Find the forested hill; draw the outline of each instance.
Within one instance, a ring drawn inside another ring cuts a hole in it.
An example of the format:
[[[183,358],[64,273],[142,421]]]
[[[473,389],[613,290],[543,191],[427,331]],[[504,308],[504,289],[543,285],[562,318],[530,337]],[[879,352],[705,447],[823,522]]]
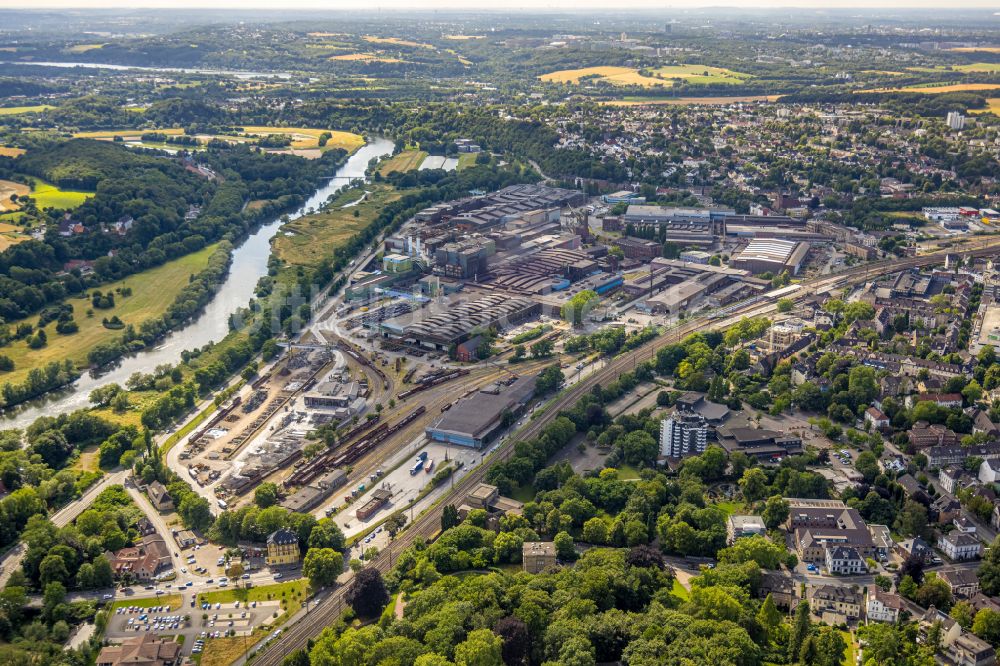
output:
[[[16,160],[4,159],[3,172],[35,176],[64,187],[95,190],[95,194],[68,215],[78,225],[70,235],[61,235],[59,227],[66,211],[48,209],[39,213],[47,228],[44,239],[20,243],[0,253],[0,318],[11,322],[104,282],[135,273],[197,250],[220,239],[239,240],[256,222],[300,204],[316,187],[322,174],[329,172],[332,164],[344,160],[344,150],[329,150],[322,159],[309,161],[295,156],[263,153],[246,146],[222,147],[187,157],[135,151],[119,144],[77,138],[32,151]],[[63,273],[66,262],[75,259],[93,261],[93,274]],[[218,177],[212,178],[187,167],[195,163],[207,164]],[[264,204],[245,210],[246,202],[259,199]],[[117,224],[121,221],[130,221],[126,227]]]

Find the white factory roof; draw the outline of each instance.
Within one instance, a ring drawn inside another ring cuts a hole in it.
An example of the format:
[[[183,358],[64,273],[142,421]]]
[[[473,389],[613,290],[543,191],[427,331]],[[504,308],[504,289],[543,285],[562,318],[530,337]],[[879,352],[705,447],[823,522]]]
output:
[[[768,261],[784,263],[789,259],[798,244],[796,241],[768,238],[753,239],[739,254],[736,258],[745,261]]]

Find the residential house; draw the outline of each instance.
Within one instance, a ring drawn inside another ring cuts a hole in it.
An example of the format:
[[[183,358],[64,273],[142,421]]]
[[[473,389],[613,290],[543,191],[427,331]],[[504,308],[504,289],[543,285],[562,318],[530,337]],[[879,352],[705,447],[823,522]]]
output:
[[[143,516],[136,521],[136,529],[140,536],[146,536],[155,533],[155,527],[147,516]]]
[[[929,514],[930,518],[939,524],[947,524],[957,517],[961,515],[961,504],[954,496],[941,494],[931,505],[929,509]]]
[[[794,610],[800,600],[798,585],[793,579],[790,573],[786,571],[766,571],[762,571],[758,593],[761,598],[766,598],[769,593],[775,605],[780,608],[790,611]]]
[[[826,548],[826,564],[827,570],[830,574],[843,575],[858,575],[867,573],[868,569],[865,559],[861,557],[856,548],[848,546],[834,546]]]
[[[161,512],[168,512],[174,510],[174,503],[172,498],[163,484],[158,481],[154,481],[147,486],[146,491],[150,501],[157,510]]]
[[[963,403],[962,395],[958,393],[923,393],[913,396],[908,396],[905,402],[909,409],[921,402],[932,402],[942,407],[949,408],[961,408]]]
[[[164,640],[152,633],[144,633],[137,636],[124,639],[121,645],[110,645],[103,648],[97,657],[96,666],[174,666],[181,663],[181,645],[173,640]]]
[[[872,539],[875,558],[886,561],[893,550],[895,543],[892,538],[890,530],[887,525],[869,524],[868,527]]]
[[[903,601],[899,595],[884,591],[876,585],[869,585],[868,590],[866,609],[866,616],[869,621],[894,623],[898,620],[900,612],[903,607]]]
[[[929,543],[919,537],[915,537],[897,543],[895,549],[897,554],[904,560],[912,556],[915,556],[927,561],[933,556],[933,551]]]
[[[959,515],[953,519],[952,523],[957,530],[968,534],[975,535],[977,529],[975,524],[965,515]]]
[[[930,629],[936,625],[940,627],[940,646],[935,656],[937,662],[946,666],[993,666],[996,662],[995,650],[990,644],[970,633],[963,630],[957,621],[932,606],[919,620],[919,642],[926,641]]]
[[[947,492],[953,494],[961,488],[967,487],[976,478],[973,474],[960,465],[949,465],[940,469],[938,475],[941,486]]]
[[[972,570],[947,570],[939,573],[939,577],[947,584],[953,596],[956,597],[969,599],[976,595],[979,591],[980,586],[977,572]]]
[[[267,554],[265,559],[267,566],[292,565],[299,563],[300,553],[298,543],[298,537],[295,532],[286,528],[281,528],[272,533],[267,540]]]
[[[933,446],[922,452],[928,457],[928,467],[932,469],[952,464],[960,465],[969,457],[987,458],[1000,456],[1000,443],[989,443],[964,447],[956,443],[955,445],[941,446]]]
[[[978,477],[979,481],[985,484],[992,484],[1000,482],[1000,458],[990,458],[983,460],[978,471]]]
[[[835,585],[823,585],[813,588],[810,597],[810,607],[813,613],[820,617],[829,624],[840,624],[852,619],[857,619],[861,617],[862,601],[861,593],[851,587]]]
[[[981,434],[993,438],[1000,436],[1000,428],[991,421],[987,412],[983,410],[977,409],[973,418],[973,434]]]
[[[954,561],[963,561],[978,558],[981,552],[981,544],[977,538],[964,532],[959,531],[955,531],[940,537],[937,543],[937,547],[950,559]]]
[[[891,427],[889,418],[879,409],[873,406],[866,409],[864,417],[865,424],[872,430],[883,431],[887,430]]]
[[[930,503],[930,499],[926,492],[911,474],[905,474],[895,480],[902,488],[907,498],[914,500],[926,505]]]

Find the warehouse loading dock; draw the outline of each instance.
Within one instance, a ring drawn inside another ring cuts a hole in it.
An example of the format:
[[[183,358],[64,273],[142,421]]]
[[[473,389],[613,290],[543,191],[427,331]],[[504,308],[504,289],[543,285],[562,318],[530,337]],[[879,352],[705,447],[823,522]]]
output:
[[[434,441],[476,448],[480,448],[493,439],[504,426],[504,414],[509,413],[516,416],[533,396],[536,377],[520,377],[509,386],[499,386],[497,393],[481,391],[459,402],[424,431],[429,438]]]

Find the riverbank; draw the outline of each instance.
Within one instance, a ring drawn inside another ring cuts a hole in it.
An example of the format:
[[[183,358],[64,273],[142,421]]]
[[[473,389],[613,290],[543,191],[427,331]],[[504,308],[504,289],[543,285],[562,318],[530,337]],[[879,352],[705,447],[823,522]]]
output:
[[[265,223],[252,232],[232,253],[232,261],[228,276],[199,314],[185,325],[165,336],[155,347],[125,357],[112,369],[100,375],[85,374],[69,388],[49,394],[5,413],[0,418],[0,427],[26,427],[40,416],[86,408],[90,390],[109,383],[125,384],[133,373],[152,373],[157,367],[192,360],[192,350],[203,350],[194,366],[198,367],[221,354],[229,345],[222,346],[221,342],[227,338],[237,343],[248,340],[247,332],[235,333],[230,330],[230,316],[251,302],[259,279],[268,273],[268,264],[271,253],[271,241],[285,222],[295,220],[317,210],[350,179],[363,178],[370,159],[392,153],[393,143],[385,139],[375,138],[346,158],[333,175],[291,213]],[[133,404],[148,404],[152,395],[141,394],[132,399]],[[193,375],[194,369],[184,374]]]

